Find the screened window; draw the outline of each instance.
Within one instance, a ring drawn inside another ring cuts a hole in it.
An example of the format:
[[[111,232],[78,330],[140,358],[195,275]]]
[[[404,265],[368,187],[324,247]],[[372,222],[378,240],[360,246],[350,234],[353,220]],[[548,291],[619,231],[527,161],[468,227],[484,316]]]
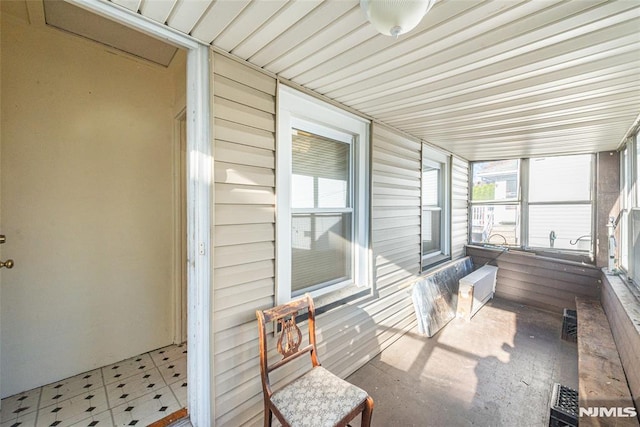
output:
[[[422,263],[423,270],[449,258],[448,225],[449,221],[448,208],[448,173],[449,157],[425,145],[423,149],[422,172]]]
[[[528,236],[528,246],[538,248],[560,249],[584,251],[590,251],[592,246],[592,207],[591,200],[593,155],[576,155],[572,156],[536,158],[529,159]]]
[[[276,187],[277,191],[277,302],[282,303],[308,292],[316,296],[360,286],[368,286],[368,229],[367,200],[368,188],[367,171],[369,127],[368,122],[293,89],[281,86],[279,96]]]
[[[471,225],[471,242],[476,243],[481,243],[501,245],[521,245],[520,230],[520,161],[516,159],[472,163]]]
[[[592,252],[592,229],[593,155],[574,155],[568,156],[477,162],[472,165],[471,226],[471,242],[477,243],[552,250]]]

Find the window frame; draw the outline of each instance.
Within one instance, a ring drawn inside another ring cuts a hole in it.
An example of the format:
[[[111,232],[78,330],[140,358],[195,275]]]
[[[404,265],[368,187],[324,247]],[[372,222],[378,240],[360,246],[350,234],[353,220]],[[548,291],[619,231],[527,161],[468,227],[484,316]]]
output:
[[[549,156],[540,156],[528,158],[486,160],[474,162],[470,162],[469,187],[469,224],[468,237],[470,244],[485,246],[497,245],[491,242],[473,242],[473,208],[478,205],[497,206],[516,206],[520,210],[518,218],[519,223],[520,243],[515,245],[509,244],[499,244],[499,246],[519,249],[547,254],[556,254],[566,256],[570,258],[577,256],[589,256],[592,260],[595,255],[596,241],[595,237],[596,193],[596,180],[595,176],[596,164],[596,158],[594,154],[589,154],[591,158],[590,177],[590,200],[568,201],[539,201],[533,202],[529,201],[530,173],[530,160],[545,157],[565,157],[573,155]],[[560,248],[551,248],[530,245],[530,206],[575,205],[585,205],[590,204],[591,217],[590,232],[592,237],[589,251],[584,250]],[[518,194],[515,199],[494,201],[473,201],[473,164],[502,160],[519,160],[518,175]]]
[[[621,240],[618,245],[619,250],[617,265],[623,275],[627,277],[628,284],[638,290],[640,290],[640,272],[636,272],[634,261],[638,254],[634,253],[632,220],[640,209],[640,134],[637,132],[628,138],[625,144],[620,150],[620,219],[618,225],[619,235]]]
[[[425,271],[451,259],[451,195],[452,191],[451,184],[452,180],[451,176],[452,170],[452,156],[423,143],[421,153],[420,192],[420,249],[421,271]],[[424,219],[425,206],[434,206],[424,204],[424,168],[427,163],[440,169],[438,184],[439,195],[438,200],[438,207],[441,213],[440,218],[440,251],[424,255],[424,249],[425,217]]]
[[[469,163],[469,198],[468,202],[469,208],[468,219],[469,217],[468,228],[468,240],[470,244],[487,245],[492,246],[498,244],[490,242],[473,242],[473,209],[475,205],[496,206],[515,206],[519,211],[517,218],[520,222],[516,228],[517,232],[519,233],[520,245],[514,245],[504,244],[499,246],[510,247],[522,247],[525,239],[523,225],[527,217],[525,210],[526,201],[525,195],[528,189],[528,185],[523,181],[523,175],[528,167],[528,163],[524,162],[525,159],[498,159],[489,161],[478,161]],[[505,160],[518,160],[517,177],[517,193],[515,198],[500,200],[480,200],[474,202],[473,198],[474,178],[473,164],[497,161],[502,161]]]
[[[298,209],[292,207],[291,181],[292,171],[292,130],[295,128],[344,142],[345,135],[351,136],[350,196],[352,203],[352,278],[308,291],[311,296],[315,298],[334,293],[345,296],[362,291],[362,288],[371,286],[369,243],[369,171],[370,121],[293,88],[280,84],[278,88],[278,100],[276,142],[276,303],[281,304],[294,299],[291,283],[292,269],[292,216]]]
[[[539,158],[554,157],[554,158],[575,156],[577,155],[546,156],[526,158],[521,160],[525,163],[525,168],[523,172],[523,182],[526,182],[526,189],[523,193],[522,199],[526,201],[526,216],[522,220],[522,240],[524,249],[545,252],[576,254],[595,256],[596,234],[595,226],[596,210],[595,196],[596,192],[596,166],[597,160],[595,154],[588,154],[590,157],[590,179],[589,186],[590,200],[541,201],[531,202],[529,193],[531,174],[531,160]],[[559,248],[549,248],[542,246],[534,246],[530,244],[530,229],[529,225],[530,217],[530,210],[531,206],[552,206],[554,205],[565,205],[580,206],[589,205],[591,213],[590,230],[590,247],[588,251],[575,249]]]

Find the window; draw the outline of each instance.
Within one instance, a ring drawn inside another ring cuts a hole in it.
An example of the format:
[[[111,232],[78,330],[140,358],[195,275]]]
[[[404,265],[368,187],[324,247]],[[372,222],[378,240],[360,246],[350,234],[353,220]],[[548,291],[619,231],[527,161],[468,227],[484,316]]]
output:
[[[575,155],[573,156],[536,158],[529,159],[528,230],[528,246],[534,248],[573,250],[589,252],[592,247],[592,171],[593,155]]]
[[[285,302],[307,292],[317,296],[347,288],[368,285],[368,219],[366,205],[368,191],[367,168],[369,122],[287,87],[281,87],[279,93],[280,110],[278,116],[277,169],[277,218],[278,248],[277,295],[278,303]]]
[[[620,181],[621,187],[619,231],[620,229],[619,258],[618,265],[633,283],[640,287],[640,175],[640,141],[637,134],[629,139],[620,154]]]
[[[592,253],[592,229],[593,155],[574,155],[568,156],[480,162],[472,164],[471,242],[559,251],[574,251]]]
[[[449,258],[449,176],[449,157],[427,146],[423,146],[422,155],[422,264],[423,270]]]
[[[500,245],[521,245],[520,230],[520,197],[519,193],[520,185],[520,160],[501,160],[498,161],[472,163],[471,225],[471,243],[484,243]]]

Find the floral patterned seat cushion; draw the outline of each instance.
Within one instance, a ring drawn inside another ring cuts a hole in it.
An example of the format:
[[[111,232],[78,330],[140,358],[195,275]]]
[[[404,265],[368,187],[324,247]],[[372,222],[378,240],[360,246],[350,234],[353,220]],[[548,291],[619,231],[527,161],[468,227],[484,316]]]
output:
[[[343,380],[321,367],[315,367],[304,375],[273,394],[271,398],[272,402],[292,427],[302,426],[317,427],[333,426],[367,398],[368,394],[363,390]]]

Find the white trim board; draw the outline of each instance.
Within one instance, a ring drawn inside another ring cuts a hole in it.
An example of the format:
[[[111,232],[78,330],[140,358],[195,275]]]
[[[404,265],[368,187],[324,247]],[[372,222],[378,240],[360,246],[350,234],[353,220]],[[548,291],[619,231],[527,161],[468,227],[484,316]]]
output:
[[[193,427],[211,426],[215,417],[213,399],[213,342],[211,338],[212,322],[212,276],[211,271],[212,249],[213,156],[210,120],[210,47],[199,42],[193,38],[112,3],[96,0],[65,0],[72,4],[166,42],[187,51],[187,77],[186,100],[187,122],[187,240],[188,347],[187,370],[189,390],[188,397],[188,410]]]

